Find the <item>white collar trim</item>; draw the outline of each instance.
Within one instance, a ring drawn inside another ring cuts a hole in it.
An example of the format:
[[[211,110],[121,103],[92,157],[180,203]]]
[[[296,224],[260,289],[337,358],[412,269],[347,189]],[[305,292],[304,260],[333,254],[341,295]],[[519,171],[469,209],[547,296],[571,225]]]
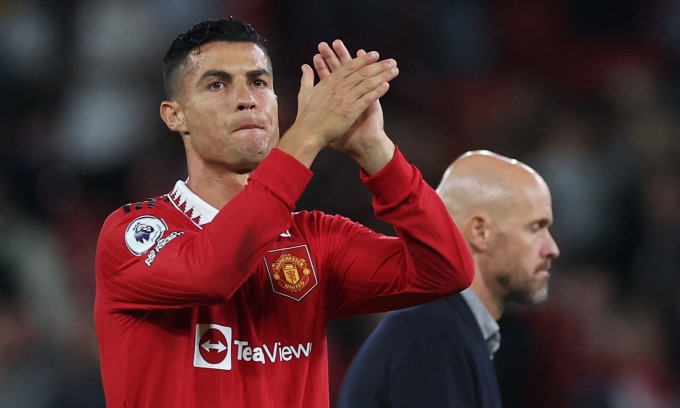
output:
[[[187,187],[184,181],[180,180],[177,181],[173,190],[168,195],[171,201],[179,211],[183,213],[198,226],[200,227],[212,221],[217,214],[219,210],[213,207],[198,196]]]

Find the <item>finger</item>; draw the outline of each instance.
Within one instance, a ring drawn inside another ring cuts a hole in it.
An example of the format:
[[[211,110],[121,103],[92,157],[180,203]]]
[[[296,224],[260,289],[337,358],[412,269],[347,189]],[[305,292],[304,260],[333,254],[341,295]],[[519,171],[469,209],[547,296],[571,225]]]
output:
[[[321,42],[318,46],[319,53],[323,58],[331,72],[334,72],[342,66],[342,63],[338,57],[333,49],[325,42]]]
[[[366,51],[362,49],[359,49],[357,52],[357,57],[360,57],[366,54]]]
[[[333,49],[338,58],[343,64],[351,60],[353,58],[352,57],[348,50],[342,41],[338,39],[339,40],[335,40],[332,44]]]
[[[398,70],[396,61],[393,59],[385,59],[387,60],[380,61],[364,66],[357,70],[349,74],[348,78],[350,82],[353,82],[353,86],[365,81],[369,81],[374,82],[380,78],[384,81],[389,81],[398,75]],[[356,59],[359,60],[364,57],[361,57]]]
[[[326,77],[331,74],[331,71],[326,63],[324,59],[320,54],[316,54],[313,58],[314,68],[316,72],[320,79],[322,79]]]
[[[389,87],[385,88],[386,84],[393,79],[399,74],[399,71],[394,60],[386,60],[364,68],[362,71],[357,73],[357,77],[363,78],[355,84],[354,90],[356,93],[357,100],[360,100],[368,95],[369,100],[372,95],[380,94],[375,100],[385,94]]]
[[[306,64],[301,65],[302,74],[300,88],[300,94],[306,93],[313,88],[314,84],[314,73],[311,67]]]
[[[364,94],[359,98],[355,102],[355,108],[360,112],[362,112],[368,108],[372,104],[379,100],[379,99],[386,94],[389,89],[389,82],[381,82],[380,84],[372,89],[368,92]]]
[[[343,71],[340,75],[342,77],[346,77],[352,74],[357,71],[378,61],[379,57],[379,53],[375,51],[371,51],[359,57],[352,59],[340,67],[337,71]],[[330,67],[331,71],[334,68]]]

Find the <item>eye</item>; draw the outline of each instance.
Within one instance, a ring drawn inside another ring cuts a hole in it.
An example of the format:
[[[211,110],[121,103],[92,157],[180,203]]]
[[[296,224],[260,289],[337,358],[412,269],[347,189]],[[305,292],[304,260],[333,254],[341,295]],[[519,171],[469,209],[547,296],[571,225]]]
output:
[[[550,223],[546,220],[538,220],[540,221],[533,222],[530,226],[531,231],[534,232],[538,232],[542,230],[543,229],[547,229]]]
[[[216,82],[212,82],[208,85],[208,89],[213,90],[217,90],[221,89],[225,87],[225,85],[223,82],[219,81],[214,81]]]
[[[252,83],[254,86],[259,87],[263,87],[267,85],[267,84],[264,80],[260,79],[254,79]]]

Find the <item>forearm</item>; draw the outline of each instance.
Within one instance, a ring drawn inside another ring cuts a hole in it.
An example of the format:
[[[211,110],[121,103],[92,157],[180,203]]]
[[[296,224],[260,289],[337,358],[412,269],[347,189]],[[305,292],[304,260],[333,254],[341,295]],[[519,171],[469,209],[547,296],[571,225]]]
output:
[[[368,188],[374,195],[373,203],[377,217],[392,225],[400,238],[388,237],[366,232],[354,233],[339,249],[335,264],[338,289],[345,295],[334,311],[336,317],[352,316],[361,313],[372,313],[410,306],[439,298],[464,289],[470,285],[474,275],[474,266],[471,254],[464,240],[437,194],[425,183],[417,169],[409,164],[395,148],[394,157],[382,171],[370,178],[365,171],[362,176]]]
[[[376,216],[394,227],[397,234],[404,243],[406,261],[413,270],[418,270],[420,284],[431,286],[435,291],[459,291],[470,285],[474,275],[474,264],[468,246],[438,195],[423,179],[418,169],[407,162],[400,152],[399,157],[395,157],[384,170],[371,177],[361,176],[374,197],[374,205]]]

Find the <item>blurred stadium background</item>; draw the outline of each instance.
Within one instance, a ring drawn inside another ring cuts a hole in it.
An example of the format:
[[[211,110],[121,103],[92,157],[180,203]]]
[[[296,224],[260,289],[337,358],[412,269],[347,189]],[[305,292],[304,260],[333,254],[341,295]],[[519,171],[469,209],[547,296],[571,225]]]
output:
[[[680,0],[336,0],[229,1],[127,0],[0,0],[0,343],[0,408],[104,407],[91,313],[94,293],[93,257],[102,220],[119,205],[169,192],[176,180],[187,177],[180,138],[165,128],[157,113],[162,96],[162,57],[175,36],[199,20],[232,16],[250,21],[269,41],[279,98],[282,131],[294,120],[301,63],[310,62],[319,42],[342,38],[351,50],[375,50],[398,61],[401,72],[383,101],[387,131],[433,187],[450,161],[468,149],[489,149],[525,161],[543,173],[554,195],[554,235],[563,252],[552,273],[550,300],[536,307],[511,306],[501,321],[503,341],[496,362],[507,407],[666,408],[680,405]],[[300,209],[317,208],[344,215],[390,235],[391,229],[373,219],[370,198],[358,180],[356,164],[332,151],[324,151],[314,164],[315,177],[299,204]],[[334,397],[348,363],[380,315],[336,321],[329,329],[331,393]]]

